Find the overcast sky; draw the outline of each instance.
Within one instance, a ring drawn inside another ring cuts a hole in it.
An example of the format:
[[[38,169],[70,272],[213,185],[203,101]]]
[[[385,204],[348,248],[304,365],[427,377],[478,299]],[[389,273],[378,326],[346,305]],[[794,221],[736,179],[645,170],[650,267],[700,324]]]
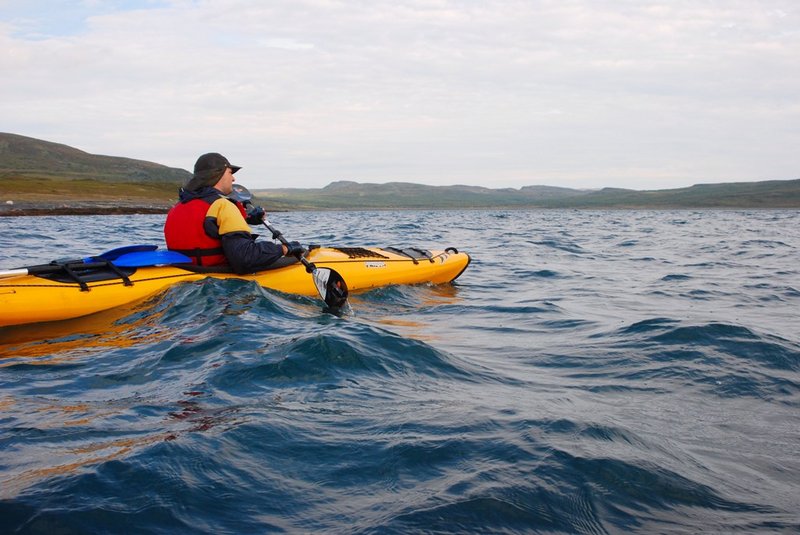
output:
[[[581,188],[616,187],[659,189],[713,182],[800,178],[800,2],[796,0],[506,0],[240,0],[90,1],[0,0],[0,130],[63,143],[91,153],[138,158],[190,170],[199,154],[216,150],[243,167],[236,179],[250,187],[321,187],[337,179],[364,182],[406,181],[435,185],[467,184],[501,188],[540,184]]]

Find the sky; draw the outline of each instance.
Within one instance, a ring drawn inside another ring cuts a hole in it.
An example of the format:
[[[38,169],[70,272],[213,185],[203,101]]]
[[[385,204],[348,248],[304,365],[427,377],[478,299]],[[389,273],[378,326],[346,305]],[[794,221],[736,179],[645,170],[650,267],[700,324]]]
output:
[[[579,188],[667,189],[705,183],[800,179],[800,3],[796,0],[124,0],[0,0],[0,130],[64,144],[92,153],[141,159],[190,170],[200,153],[220,152],[242,168],[236,179],[250,188],[321,187],[338,180],[378,183],[396,181],[435,185],[465,184],[495,188],[546,185]]]

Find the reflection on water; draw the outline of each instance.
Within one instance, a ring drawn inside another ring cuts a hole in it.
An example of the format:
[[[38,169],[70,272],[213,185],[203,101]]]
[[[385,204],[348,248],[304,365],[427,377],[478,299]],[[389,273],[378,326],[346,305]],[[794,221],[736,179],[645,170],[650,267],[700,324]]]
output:
[[[218,426],[228,429],[245,421],[244,417],[238,415],[238,407],[210,408],[193,399],[178,400],[173,410],[165,410],[162,418],[156,422],[142,418],[144,424],[124,431],[125,436],[119,436],[118,423],[138,418],[137,414],[153,411],[147,400],[135,398],[125,400],[89,402],[78,404],[62,404],[56,399],[28,398],[17,400],[10,396],[0,399],[0,410],[14,409],[17,413],[29,414],[27,421],[21,420],[17,426],[50,438],[38,446],[28,446],[25,462],[6,469],[0,478],[0,499],[12,499],[25,489],[53,477],[76,473],[83,469],[113,460],[129,459],[146,448],[159,443],[175,441],[188,433],[206,432]],[[72,440],[71,428],[75,430],[75,436],[92,436],[91,440]],[[202,396],[203,392],[184,392],[189,397]]]
[[[362,320],[386,327],[404,336],[428,343],[434,343],[443,336],[442,332],[431,328],[430,321],[424,321],[425,314],[434,310],[438,307],[460,305],[463,301],[459,294],[459,288],[449,284],[442,285],[419,285],[412,288],[406,287],[392,287],[382,290],[376,290],[368,294],[354,295],[349,298],[353,310],[370,310],[369,317]],[[406,314],[401,316],[397,306],[403,302],[404,297],[408,304]],[[392,295],[391,306],[381,306],[381,302],[386,303],[384,292]],[[375,301],[376,296],[380,296],[380,301]]]
[[[122,348],[144,343],[157,341],[169,337],[169,328],[159,322],[165,311],[162,294],[140,302],[74,319],[52,322],[0,328],[0,367],[17,364],[19,358],[31,359],[24,362],[33,365],[61,364],[99,353],[108,348]]]

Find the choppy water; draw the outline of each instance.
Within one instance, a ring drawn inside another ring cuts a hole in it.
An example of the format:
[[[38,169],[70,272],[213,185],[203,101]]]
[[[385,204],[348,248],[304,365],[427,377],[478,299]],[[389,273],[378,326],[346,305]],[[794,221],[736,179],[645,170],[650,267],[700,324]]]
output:
[[[447,211],[276,214],[272,221],[291,239],[333,245],[453,246],[471,253],[474,262],[454,286],[386,288],[351,297],[352,310],[341,318],[322,313],[318,300],[269,292],[240,281],[212,281],[178,286],[136,307],[45,327],[0,329],[0,532],[61,533],[131,532],[152,533],[546,533],[799,532],[800,520],[800,214],[796,211]],[[0,218],[0,269],[84,255],[132,243],[161,243],[161,216]]]

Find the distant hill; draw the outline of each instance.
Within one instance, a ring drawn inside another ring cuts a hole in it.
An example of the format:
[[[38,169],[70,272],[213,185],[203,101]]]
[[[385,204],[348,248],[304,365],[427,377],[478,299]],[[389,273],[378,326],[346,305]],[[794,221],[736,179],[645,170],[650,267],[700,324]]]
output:
[[[188,171],[145,161],[121,157],[90,154],[69,146],[8,133],[0,133],[0,177],[23,177],[69,179],[89,179],[114,182],[155,182],[181,184],[192,175]]]
[[[585,190],[539,185],[496,189],[467,185],[432,186],[402,182],[381,184],[336,181],[323,188],[309,189],[274,189],[254,190],[261,204],[269,210],[453,209],[466,208],[575,208],[598,209],[653,208],[800,208],[800,180],[705,184],[677,189],[645,191],[609,188],[598,190]],[[20,215],[40,213],[114,213],[164,212],[175,201],[177,190],[192,175],[187,171],[141,160],[90,154],[68,146],[9,133],[0,133],[0,215]]]
[[[800,208],[800,179],[794,180],[707,184],[701,184],[683,188],[662,190],[642,191],[606,188],[577,198],[554,198],[543,204],[555,208],[747,208]]]
[[[549,186],[528,186],[521,189],[508,188],[494,189],[477,186],[458,185],[448,186],[432,186],[402,182],[392,182],[384,184],[360,183],[349,181],[336,181],[321,189],[270,189],[253,191],[279,208],[294,209],[323,208],[333,209],[382,208],[468,208],[491,207],[528,207],[541,200],[554,198],[563,199],[585,195],[590,192]]]
[[[497,189],[469,186],[433,186],[396,182],[384,184],[359,183],[350,181],[338,181],[320,189],[265,189],[253,191],[265,206],[272,209],[381,209],[404,208],[426,209],[449,208],[584,208],[588,209],[657,208],[800,208],[800,178],[799,180],[711,184],[698,185],[677,189],[646,191],[610,188],[598,190],[580,190],[547,186],[527,186],[518,190],[513,188]]]
[[[0,215],[19,215],[41,213],[135,213],[163,212],[176,200],[178,188],[192,175],[187,171],[141,160],[119,157],[90,154],[68,146],[9,133],[0,133]]]

